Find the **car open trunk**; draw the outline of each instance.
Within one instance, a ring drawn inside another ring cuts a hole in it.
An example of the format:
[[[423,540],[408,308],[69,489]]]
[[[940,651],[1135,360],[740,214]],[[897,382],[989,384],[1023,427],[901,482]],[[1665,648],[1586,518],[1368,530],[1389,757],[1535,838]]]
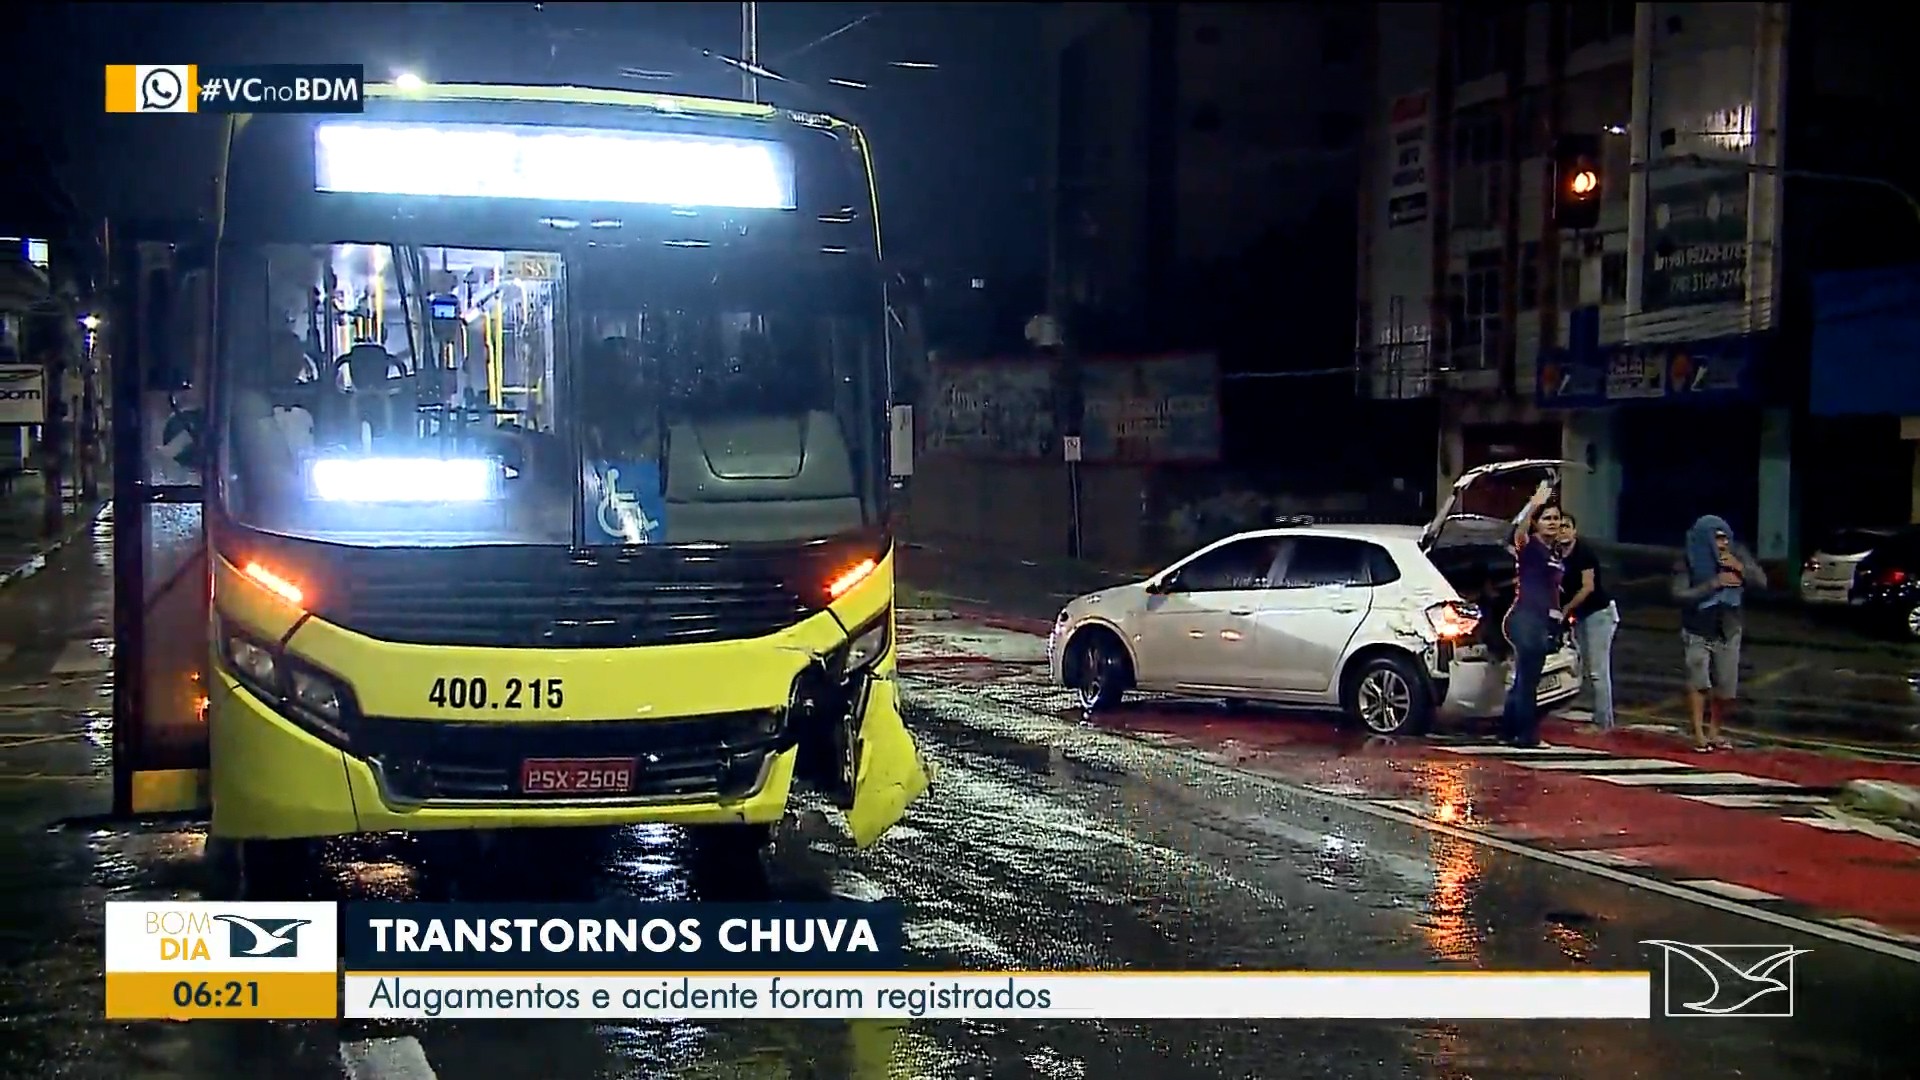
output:
[[[1543,479],[1557,483],[1565,469],[1579,466],[1572,462],[1550,459],[1530,459],[1485,465],[1468,471],[1456,483],[1421,539],[1430,560],[1465,601],[1481,608],[1482,620],[1474,641],[1498,655],[1507,651],[1507,643],[1499,628],[1515,596],[1516,566],[1511,543],[1515,520]]]

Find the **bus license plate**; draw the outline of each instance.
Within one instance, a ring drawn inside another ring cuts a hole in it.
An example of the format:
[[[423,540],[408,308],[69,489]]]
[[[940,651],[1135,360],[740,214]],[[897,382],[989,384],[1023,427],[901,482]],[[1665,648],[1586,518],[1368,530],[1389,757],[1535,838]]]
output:
[[[636,758],[588,758],[584,759],[528,759],[523,764],[521,779],[522,791],[527,794],[566,794],[589,795],[624,794],[633,789]]]

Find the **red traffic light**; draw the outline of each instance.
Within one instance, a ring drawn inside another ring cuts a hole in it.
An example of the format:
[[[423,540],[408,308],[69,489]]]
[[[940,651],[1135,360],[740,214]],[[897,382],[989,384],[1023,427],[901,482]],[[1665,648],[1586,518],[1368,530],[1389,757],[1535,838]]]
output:
[[[1602,193],[1603,177],[1599,166],[1601,149],[1598,137],[1591,135],[1564,135],[1555,142],[1553,160],[1555,195],[1551,211],[1554,222],[1562,229],[1585,230],[1597,228]]]

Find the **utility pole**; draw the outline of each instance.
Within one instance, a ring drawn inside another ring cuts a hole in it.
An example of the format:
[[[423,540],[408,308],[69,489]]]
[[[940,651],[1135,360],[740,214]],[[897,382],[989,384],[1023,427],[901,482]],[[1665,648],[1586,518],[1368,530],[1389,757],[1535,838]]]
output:
[[[758,3],[744,1],[741,5],[741,58],[747,66],[742,75],[743,95],[748,102],[758,103],[757,79],[753,72],[759,66],[758,51]]]

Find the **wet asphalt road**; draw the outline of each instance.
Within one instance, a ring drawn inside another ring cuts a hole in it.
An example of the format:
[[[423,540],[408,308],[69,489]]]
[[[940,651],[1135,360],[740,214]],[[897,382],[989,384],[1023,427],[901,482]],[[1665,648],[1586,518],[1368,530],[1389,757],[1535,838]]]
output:
[[[0,624],[11,648],[0,665],[0,852],[0,1076],[141,1079],[255,1076],[582,1080],[600,1077],[1475,1077],[1890,1077],[1911,1075],[1910,1004],[1920,998],[1920,964],[1844,945],[1378,815],[1278,780],[971,692],[963,678],[908,675],[913,725],[940,777],[903,826],[869,852],[855,852],[821,809],[807,809],[783,835],[760,874],[702,864],[670,829],[628,829],[598,858],[517,844],[483,862],[450,858],[401,840],[334,846],[306,889],[315,896],[556,898],[599,894],[653,899],[892,898],[905,902],[916,962],[940,968],[1634,968],[1652,963],[1641,939],[1794,944],[1813,951],[1798,961],[1797,1020],[1665,1020],[1648,1023],[849,1023],[600,1025],[582,1022],[445,1023],[382,1031],[332,1024],[108,1024],[101,1021],[100,904],[111,898],[193,897],[206,883],[201,834],[191,828],[46,828],[50,821],[105,809],[109,677],[80,645],[106,633],[106,541],[82,542],[65,549],[44,574],[0,592]]]

